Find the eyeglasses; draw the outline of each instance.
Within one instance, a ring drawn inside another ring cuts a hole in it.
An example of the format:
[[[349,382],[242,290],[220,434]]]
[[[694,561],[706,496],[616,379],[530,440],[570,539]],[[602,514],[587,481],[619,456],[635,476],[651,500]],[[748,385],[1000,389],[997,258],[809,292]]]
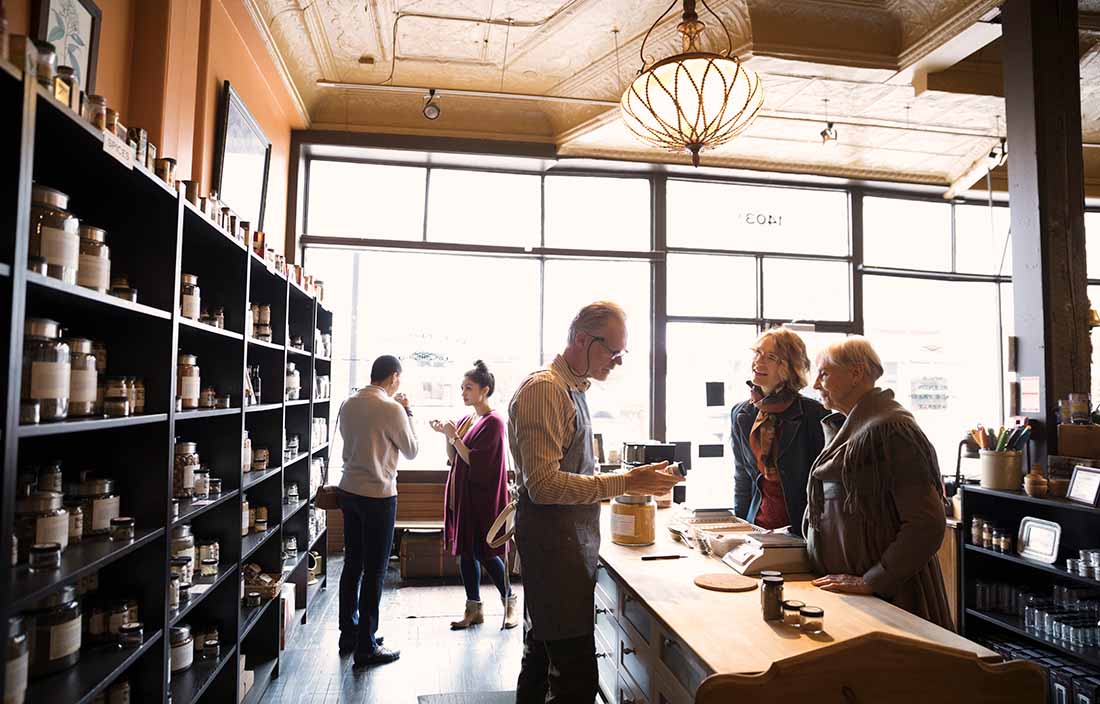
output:
[[[624,349],[619,350],[615,350],[606,344],[606,339],[601,336],[590,335],[592,340],[599,343],[610,355],[612,360],[619,363],[623,363],[624,357],[628,350]]]
[[[753,355],[753,359],[754,361],[760,358],[763,358],[769,362],[774,363],[778,363],[781,361],[779,357],[773,353],[764,353],[760,348],[749,348]]]

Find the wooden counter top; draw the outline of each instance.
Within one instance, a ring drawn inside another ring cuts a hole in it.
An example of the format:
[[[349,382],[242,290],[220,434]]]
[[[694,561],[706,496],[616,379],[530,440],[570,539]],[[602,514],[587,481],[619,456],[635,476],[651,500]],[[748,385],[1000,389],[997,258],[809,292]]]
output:
[[[611,572],[634,592],[665,625],[717,673],[753,673],[766,671],[774,662],[874,631],[910,637],[978,654],[983,659],[1000,660],[995,653],[873,596],[841,595],[820,590],[810,584],[811,575],[786,575],[784,598],[800,600],[825,610],[825,633],[815,637],[761,618],[759,589],[743,593],[720,593],[697,588],[692,581],[699,574],[732,571],[716,558],[704,556],[672,538],[666,527],[676,508],[658,511],[656,544],[642,548],[623,547],[610,542],[609,507],[605,505],[602,515],[602,543],[599,557]],[[643,554],[686,554],[686,559],[641,561]]]

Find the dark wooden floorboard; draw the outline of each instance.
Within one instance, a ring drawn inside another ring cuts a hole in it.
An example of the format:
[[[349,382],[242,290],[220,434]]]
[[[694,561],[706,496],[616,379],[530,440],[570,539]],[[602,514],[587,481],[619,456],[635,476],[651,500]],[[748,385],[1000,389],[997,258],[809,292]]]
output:
[[[329,565],[328,589],[320,593],[317,611],[311,611],[310,622],[297,630],[282,657],[279,677],[272,681],[263,702],[274,704],[330,704],[335,703],[416,704],[418,695],[426,694],[515,690],[522,653],[522,627],[506,631],[499,630],[503,609],[494,586],[485,583],[480,590],[487,620],[483,625],[464,631],[451,631],[448,623],[461,617],[466,598],[461,584],[439,580],[419,580],[416,585],[401,585],[396,562],[392,562],[381,607],[381,634],[385,636],[385,646],[401,649],[401,658],[393,663],[363,670],[353,670],[351,656],[338,656],[338,584],[342,561],[335,555]],[[516,583],[513,590],[522,595],[522,586]]]

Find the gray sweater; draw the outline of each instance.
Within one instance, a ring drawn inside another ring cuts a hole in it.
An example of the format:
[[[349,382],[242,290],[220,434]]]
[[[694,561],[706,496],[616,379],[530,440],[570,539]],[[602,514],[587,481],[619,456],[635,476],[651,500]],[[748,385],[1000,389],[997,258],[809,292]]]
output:
[[[344,466],[339,488],[356,495],[375,498],[387,498],[397,495],[396,477],[399,454],[411,460],[416,457],[418,450],[417,438],[410,419],[401,405],[377,386],[368,386],[346,401],[340,411],[339,420],[343,449],[342,456]]]

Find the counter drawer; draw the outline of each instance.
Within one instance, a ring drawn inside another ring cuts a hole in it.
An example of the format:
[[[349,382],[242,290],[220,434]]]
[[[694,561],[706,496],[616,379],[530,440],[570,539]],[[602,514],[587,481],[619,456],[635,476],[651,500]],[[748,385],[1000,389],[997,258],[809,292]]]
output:
[[[650,654],[649,647],[636,636],[628,625],[624,625],[620,630],[620,636],[618,640],[618,668],[621,676],[625,670],[638,685],[640,690],[646,693],[650,692],[652,660]]]
[[[607,602],[603,594],[597,589],[594,607],[594,621],[596,633],[602,637],[606,643],[617,643],[619,637],[617,615],[618,610],[615,602]]]
[[[666,632],[661,631],[658,647],[658,660],[668,671],[685,691],[693,695],[702,683],[711,672],[686,645],[677,638]]]
[[[685,693],[679,685],[672,681],[672,677],[658,669],[655,675],[655,681],[652,704],[694,704],[694,696]]]
[[[634,684],[627,675],[620,674],[618,681],[618,694],[614,704],[649,704],[648,699],[644,696],[635,688]]]
[[[652,642],[655,622],[647,607],[628,590],[623,590],[621,617],[632,626],[647,644]]]
[[[595,637],[595,645],[598,670],[598,680],[601,693],[605,701],[614,702],[616,698],[618,674],[616,646],[611,646],[597,633]],[[617,643],[617,639],[611,642]]]
[[[597,565],[596,575],[597,581],[597,595],[601,590],[609,603],[616,605],[619,603],[619,587],[617,582],[603,563],[599,562]]]

